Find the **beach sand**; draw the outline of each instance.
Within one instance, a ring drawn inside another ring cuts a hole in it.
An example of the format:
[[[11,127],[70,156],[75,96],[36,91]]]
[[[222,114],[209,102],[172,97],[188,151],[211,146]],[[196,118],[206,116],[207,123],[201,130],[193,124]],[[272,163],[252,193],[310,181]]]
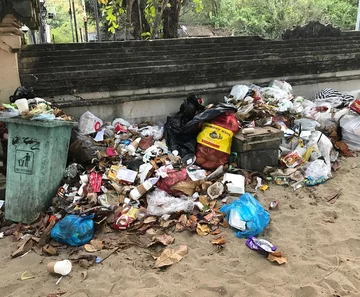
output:
[[[288,263],[281,266],[270,262],[265,258],[245,246],[245,240],[236,238],[233,231],[229,229],[222,231],[227,240],[225,247],[220,251],[209,242],[214,236],[210,235],[203,237],[188,232],[174,233],[176,239],[171,248],[183,244],[188,245],[189,252],[182,260],[163,271],[153,269],[155,251],[133,247],[112,255],[101,264],[96,264],[88,269],[86,280],[81,280],[84,269],[75,263],[71,274],[63,278],[59,285],[55,284],[58,278],[46,272],[46,264],[52,260],[66,259],[68,255],[65,249],[56,257],[41,257],[33,251],[21,258],[10,259],[10,255],[16,246],[11,237],[0,239],[0,297],[46,297],[49,293],[66,292],[63,297],[137,296],[150,297],[188,296],[204,297],[227,296],[237,297],[256,296],[290,296],[301,297],[324,296],[360,296],[360,196],[359,192],[360,158],[348,158],[341,162],[342,167],[334,174],[332,179],[320,186],[310,189],[303,188],[295,192],[289,188],[271,185],[268,191],[258,193],[258,199],[266,208],[273,199],[280,200],[279,209],[271,212],[271,223],[259,237],[269,240],[288,257]],[[341,195],[334,204],[328,203],[326,197],[343,188]],[[25,270],[36,278],[21,281],[20,277]],[[109,250],[102,250],[96,254],[102,258],[108,254]]]

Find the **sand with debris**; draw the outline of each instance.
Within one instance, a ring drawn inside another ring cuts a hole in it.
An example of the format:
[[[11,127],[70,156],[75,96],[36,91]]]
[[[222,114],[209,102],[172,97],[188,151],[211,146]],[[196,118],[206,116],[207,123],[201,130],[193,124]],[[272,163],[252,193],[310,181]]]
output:
[[[298,297],[325,296],[360,296],[360,231],[358,222],[360,221],[360,197],[359,193],[360,157],[343,160],[341,169],[335,173],[333,179],[324,184],[312,189],[302,189],[296,192],[279,186],[272,186],[264,193],[259,193],[259,201],[266,207],[274,198],[280,201],[279,210],[271,212],[271,222],[261,237],[269,240],[288,256],[288,262],[282,266],[271,263],[255,252],[248,249],[244,244],[245,240],[236,238],[232,230],[222,231],[228,241],[223,250],[217,250],[210,242],[212,235],[203,237],[186,232],[176,233],[174,247],[184,244],[188,245],[189,253],[178,263],[163,271],[154,270],[154,252],[147,249],[132,247],[112,255],[102,264],[94,265],[87,270],[87,278],[83,281],[83,269],[75,264],[71,275],[63,278],[59,285],[55,284],[58,278],[47,273],[46,266],[49,261],[68,257],[63,251],[59,257],[41,257],[33,251],[21,258],[10,259],[10,255],[16,245],[10,238],[0,239],[1,257],[0,276],[0,297],[47,296],[51,293],[67,292],[62,297],[135,296],[195,296],[199,297],[226,296],[294,296]],[[342,194],[333,205],[327,201],[327,197],[342,188]],[[21,281],[20,277],[24,271],[28,271],[35,278]],[[97,256],[103,257],[110,251],[102,250]]]

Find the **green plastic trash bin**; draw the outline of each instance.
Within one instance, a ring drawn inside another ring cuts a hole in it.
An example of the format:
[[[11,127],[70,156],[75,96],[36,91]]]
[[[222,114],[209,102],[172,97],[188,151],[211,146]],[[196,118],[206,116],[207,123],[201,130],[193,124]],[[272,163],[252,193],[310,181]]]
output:
[[[19,118],[1,119],[0,120],[6,123],[8,127],[8,143],[7,166],[5,208],[5,218],[8,220],[30,224],[36,220],[41,212],[50,206],[60,184],[66,166],[68,150],[71,134],[72,127],[78,125],[74,122],[57,120],[44,122],[38,121],[33,121]]]

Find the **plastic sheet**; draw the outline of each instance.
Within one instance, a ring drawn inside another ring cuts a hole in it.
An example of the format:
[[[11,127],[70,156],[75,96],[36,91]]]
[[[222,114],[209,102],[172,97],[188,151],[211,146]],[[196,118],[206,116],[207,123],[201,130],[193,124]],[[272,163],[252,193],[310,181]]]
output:
[[[147,214],[151,215],[160,216],[167,214],[171,214],[178,211],[191,212],[194,207],[194,202],[187,197],[183,196],[179,198],[173,197],[164,191],[158,189],[154,189],[156,190],[152,192],[147,195],[147,201],[148,205],[147,210]]]

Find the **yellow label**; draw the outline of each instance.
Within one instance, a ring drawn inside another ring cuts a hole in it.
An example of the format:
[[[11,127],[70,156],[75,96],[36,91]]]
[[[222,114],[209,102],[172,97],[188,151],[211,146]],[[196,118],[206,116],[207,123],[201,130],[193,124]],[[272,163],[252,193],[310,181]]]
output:
[[[197,135],[197,142],[203,145],[225,153],[230,154],[231,152],[231,146],[232,142],[233,132],[229,130],[219,126],[208,123],[204,123],[202,131]]]
[[[129,210],[126,215],[129,217],[134,218],[132,219],[136,219],[137,215],[139,211],[139,209],[132,206]]]
[[[120,166],[112,165],[110,168],[110,169],[108,173],[108,178],[113,181],[118,182],[119,182],[119,181],[116,176],[117,176],[117,173],[120,168]]]

